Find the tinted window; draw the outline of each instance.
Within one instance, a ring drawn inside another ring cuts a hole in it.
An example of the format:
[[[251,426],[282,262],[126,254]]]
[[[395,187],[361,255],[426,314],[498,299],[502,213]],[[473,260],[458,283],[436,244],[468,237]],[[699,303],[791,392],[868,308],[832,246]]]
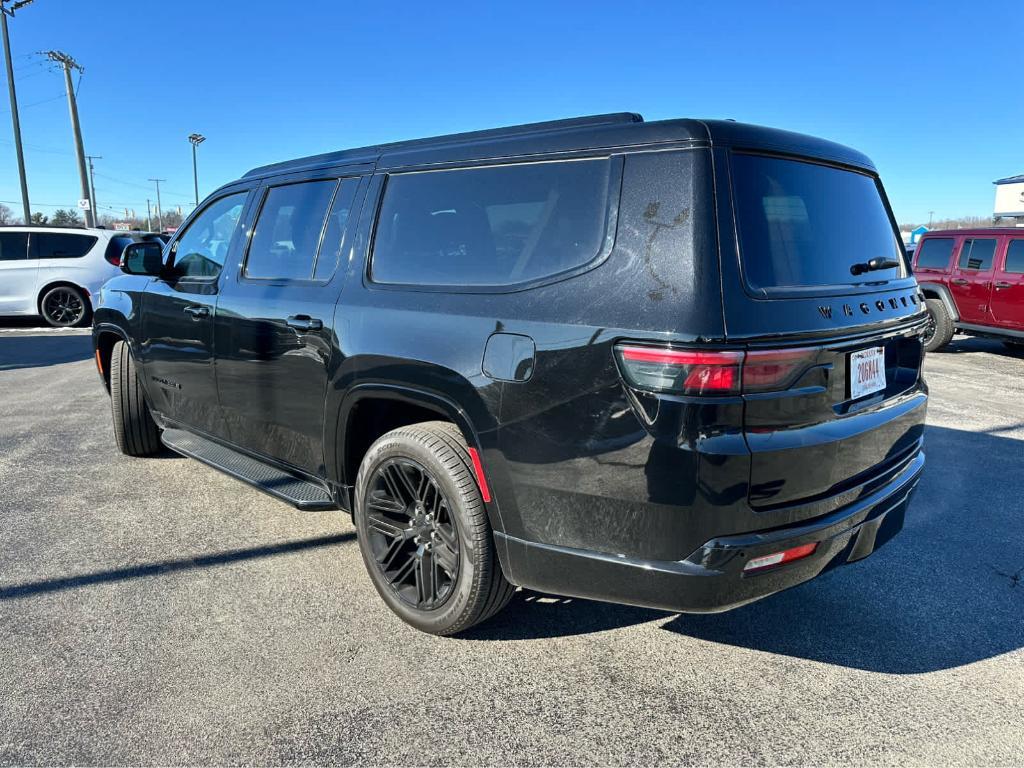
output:
[[[509,285],[556,274],[587,263],[599,255],[605,235],[610,172],[609,160],[567,161],[391,175],[388,179],[377,227],[371,269],[373,280],[386,283],[430,285]]]
[[[997,242],[995,239],[976,239],[970,238],[965,240],[962,246],[958,263],[961,269],[985,271],[991,268]]]
[[[817,164],[748,154],[735,154],[733,158],[733,179],[742,261],[747,280],[753,288],[820,286],[895,279],[906,275],[904,266],[866,273],[863,277],[853,278],[851,267],[877,257],[893,259],[904,264],[894,230],[874,179],[868,175]]]
[[[337,186],[336,180],[298,183],[271,188],[267,194],[256,224],[244,272],[248,277],[284,279],[311,279],[315,261],[329,207]]]
[[[240,192],[221,198],[210,205],[192,222],[173,246],[175,273],[180,277],[214,277],[218,275],[226,257],[231,240],[236,230],[247,192]]]
[[[98,239],[93,236],[75,234],[55,233],[40,233],[32,232],[32,240],[37,257],[42,259],[53,258],[81,258],[91,249]]]
[[[27,233],[11,232],[0,232],[0,261],[22,260],[27,258]]]
[[[1012,239],[1008,245],[1004,271],[1010,273],[1024,273],[1024,239]]]
[[[135,237],[124,235],[112,237],[107,246],[105,253],[105,258],[109,263],[118,264],[125,247],[135,241]]]
[[[346,228],[358,184],[358,179],[346,179],[341,182],[341,186],[336,194],[327,223],[319,253],[316,260],[314,271],[314,280],[327,280],[334,274],[341,256]]]
[[[925,268],[946,269],[949,265],[955,241],[951,238],[928,238],[923,241],[919,248],[916,263],[918,268]]]

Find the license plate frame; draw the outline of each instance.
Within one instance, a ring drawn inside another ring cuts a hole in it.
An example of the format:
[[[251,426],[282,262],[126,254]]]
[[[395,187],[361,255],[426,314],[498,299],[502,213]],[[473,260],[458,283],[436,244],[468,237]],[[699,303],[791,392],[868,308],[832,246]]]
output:
[[[849,353],[847,359],[847,367],[848,389],[851,399],[856,400],[886,389],[887,384],[885,366],[885,346],[875,346]]]

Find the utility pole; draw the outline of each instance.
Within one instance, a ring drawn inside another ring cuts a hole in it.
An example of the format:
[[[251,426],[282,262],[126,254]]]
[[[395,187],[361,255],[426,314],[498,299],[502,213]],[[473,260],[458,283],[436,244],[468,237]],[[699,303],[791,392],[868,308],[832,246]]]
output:
[[[86,155],[88,162],[90,188],[91,202],[96,214],[97,220],[98,222],[98,206],[96,199],[94,180],[94,166],[93,161],[96,159],[103,159],[102,156],[96,156]]]
[[[167,180],[163,179],[150,178],[149,181],[155,182],[156,186],[156,194],[157,216],[159,231],[163,232],[162,213],[160,194],[160,182]]]
[[[147,231],[152,231],[151,220],[151,212],[150,199],[147,198]]]
[[[23,153],[20,124],[12,62],[7,16],[13,17],[16,11],[34,0],[16,0],[8,7],[9,0],[0,0],[0,26],[2,26],[2,38],[4,50],[15,145],[19,173],[25,225],[29,225],[31,221],[31,215]]]
[[[61,65],[64,72],[70,115],[71,119],[83,198],[89,202],[89,208],[85,210],[86,226],[95,227],[95,206],[91,195],[86,166],[85,155],[78,114],[76,99],[71,77],[71,70],[74,69],[83,74],[85,69],[80,65],[68,54],[52,50],[44,52],[51,60]]]
[[[932,227],[932,224],[934,211],[929,211],[929,229],[933,228]]]
[[[199,201],[198,194],[197,165],[196,153],[198,145],[205,141],[205,137],[197,133],[192,133],[188,138],[192,146],[194,181],[195,203],[197,208]]]

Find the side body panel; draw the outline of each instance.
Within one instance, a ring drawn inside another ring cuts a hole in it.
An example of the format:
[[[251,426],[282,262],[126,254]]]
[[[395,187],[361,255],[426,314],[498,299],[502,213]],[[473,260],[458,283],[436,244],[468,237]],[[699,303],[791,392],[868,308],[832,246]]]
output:
[[[1018,237],[1008,236],[1005,241],[1002,251],[997,257],[995,274],[993,276],[993,289],[989,306],[990,321],[998,328],[1014,331],[1024,331],[1024,236]]]
[[[989,322],[989,305],[992,289],[994,263],[1004,242],[1003,237],[979,235],[972,237],[964,237],[958,242],[953,266],[949,280],[949,288],[957,307],[960,318],[963,322],[971,324],[984,324]],[[995,256],[985,269],[972,269],[968,263],[960,263],[967,259],[963,251],[970,247],[972,239],[978,241],[995,240]]]
[[[38,259],[30,257],[30,235],[27,231],[7,230],[3,232],[4,258],[0,259],[0,315],[16,315],[35,314],[39,311],[36,302],[36,284],[38,268]]]
[[[216,322],[217,379],[222,412],[227,420],[232,442],[248,451],[263,455],[308,474],[333,479],[325,464],[325,401],[328,382],[337,376],[339,339],[333,323],[335,308],[349,266],[347,257],[327,279],[319,282],[302,280],[256,279],[245,277],[241,256],[226,270],[219,297]],[[353,207],[357,211],[366,185],[351,177],[362,169],[345,168],[274,178],[273,185],[307,180],[345,178],[358,185]],[[294,325],[301,318],[320,325],[306,330]],[[258,203],[252,206],[250,218],[254,220],[258,214]],[[354,229],[358,215],[352,215],[349,230]],[[348,249],[343,242],[330,247]]]

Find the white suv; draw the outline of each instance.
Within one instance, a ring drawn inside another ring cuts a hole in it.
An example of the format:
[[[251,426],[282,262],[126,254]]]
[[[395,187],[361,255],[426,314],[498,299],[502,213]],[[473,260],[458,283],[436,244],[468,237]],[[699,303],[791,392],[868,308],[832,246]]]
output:
[[[27,315],[41,315],[51,326],[62,327],[85,325],[90,322],[92,314],[91,298],[105,281],[118,272],[121,254],[127,245],[148,236],[141,233],[82,228],[3,226],[0,230],[0,316]]]

